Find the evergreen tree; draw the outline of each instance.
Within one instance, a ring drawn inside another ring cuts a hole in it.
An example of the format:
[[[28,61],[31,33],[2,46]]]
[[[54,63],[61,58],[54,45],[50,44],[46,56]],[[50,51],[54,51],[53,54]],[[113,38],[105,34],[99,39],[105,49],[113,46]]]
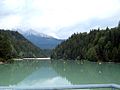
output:
[[[6,61],[10,60],[11,58],[11,49],[12,51],[10,44],[9,40],[8,40],[7,36],[3,37],[5,36],[0,36],[0,53],[1,61],[5,62]]]
[[[114,47],[112,51],[112,61],[116,62],[117,61],[118,61],[117,55],[118,57],[118,51],[116,47]]]
[[[87,53],[87,59],[91,61],[97,61],[97,56],[96,51],[94,47],[93,47],[89,49]]]
[[[120,22],[119,20],[118,27],[120,30]]]

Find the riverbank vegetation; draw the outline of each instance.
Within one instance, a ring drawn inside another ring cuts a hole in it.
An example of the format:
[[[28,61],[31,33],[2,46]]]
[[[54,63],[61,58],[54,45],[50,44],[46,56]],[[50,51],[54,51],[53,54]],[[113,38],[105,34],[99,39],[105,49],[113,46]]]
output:
[[[99,29],[101,28],[90,30],[90,32],[89,33],[83,32],[85,33],[77,33],[73,34],[70,38],[63,42],[54,49],[52,54],[51,57],[51,58],[56,59],[62,59],[77,60],[75,59],[79,60],[86,59],[90,61],[96,61],[113,62],[120,62],[120,21],[118,25],[119,26],[112,28],[108,28],[108,27],[105,29]]]

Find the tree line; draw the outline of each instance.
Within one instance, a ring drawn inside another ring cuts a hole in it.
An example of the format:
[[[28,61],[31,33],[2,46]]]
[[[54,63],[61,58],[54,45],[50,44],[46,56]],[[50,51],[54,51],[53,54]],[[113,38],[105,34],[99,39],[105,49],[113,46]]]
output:
[[[99,29],[93,29],[89,31],[91,32],[87,33],[88,32],[80,33],[74,33],[70,38],[65,41],[64,41],[60,44],[54,49],[52,54],[51,57],[51,58],[56,59],[63,59],[74,60],[78,59],[76,60],[81,60],[85,59],[91,61],[96,61],[94,62],[98,61],[111,62],[120,62],[120,21],[117,27],[111,28],[107,27],[106,29],[102,29],[98,28]]]

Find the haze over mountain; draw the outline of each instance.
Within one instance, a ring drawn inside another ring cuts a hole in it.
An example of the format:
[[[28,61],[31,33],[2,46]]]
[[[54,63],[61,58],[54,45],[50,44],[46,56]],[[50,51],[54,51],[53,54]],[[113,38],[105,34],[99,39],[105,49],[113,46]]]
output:
[[[41,33],[38,32],[32,29],[26,30],[17,29],[17,31],[18,31],[27,39],[32,42],[32,43],[40,48],[45,49],[53,49],[54,48],[64,40],[60,39],[57,39],[51,36]]]

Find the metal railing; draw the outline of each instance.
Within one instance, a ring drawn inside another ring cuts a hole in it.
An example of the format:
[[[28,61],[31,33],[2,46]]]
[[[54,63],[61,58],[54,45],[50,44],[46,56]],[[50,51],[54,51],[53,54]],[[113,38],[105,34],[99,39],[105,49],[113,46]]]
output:
[[[23,87],[9,86],[0,86],[0,90],[60,90],[63,89],[61,90],[68,89],[91,89],[104,88],[111,88],[111,90],[119,89],[120,90],[120,85],[114,84],[88,84],[84,85],[66,85],[62,86],[50,87]]]

